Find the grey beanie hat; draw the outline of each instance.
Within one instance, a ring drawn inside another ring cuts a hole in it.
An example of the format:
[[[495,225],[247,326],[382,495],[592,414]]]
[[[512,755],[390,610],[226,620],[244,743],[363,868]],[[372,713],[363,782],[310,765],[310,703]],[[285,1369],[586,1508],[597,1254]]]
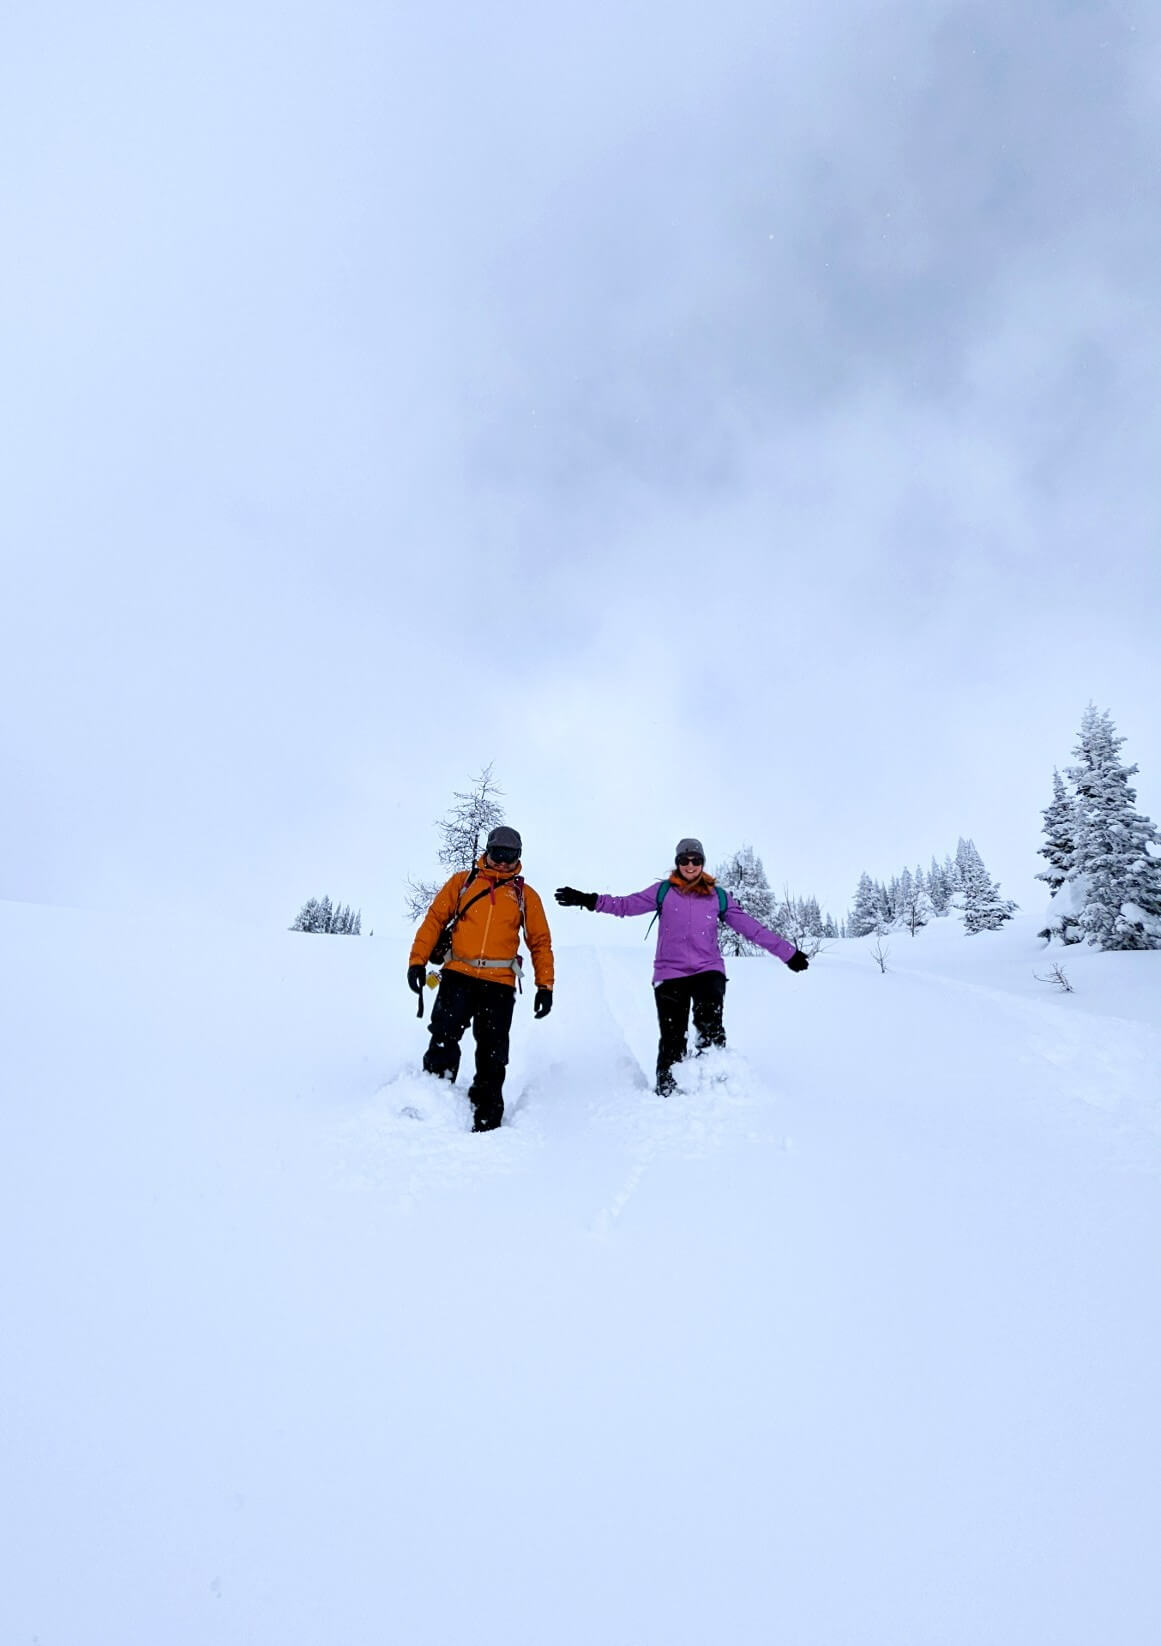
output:
[[[705,852],[700,840],[690,837],[685,837],[678,841],[675,851],[675,858],[684,854],[695,854],[705,859]]]
[[[499,847],[510,850],[514,849],[518,854],[522,852],[522,842],[519,833],[515,830],[502,824],[491,830],[487,839],[487,848]]]

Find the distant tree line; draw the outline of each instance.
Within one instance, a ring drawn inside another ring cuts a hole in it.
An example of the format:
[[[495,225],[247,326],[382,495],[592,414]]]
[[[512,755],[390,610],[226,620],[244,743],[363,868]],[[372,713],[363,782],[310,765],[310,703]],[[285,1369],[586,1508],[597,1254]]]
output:
[[[1045,843],[1039,850],[1049,866],[1037,876],[1052,890],[1048,922],[1040,936],[1067,944],[1088,942],[1104,950],[1161,949],[1161,836],[1150,819],[1136,810],[1136,791],[1129,782],[1139,766],[1122,764],[1118,754],[1125,740],[1117,734],[1108,710],[1099,712],[1091,702],[1084,713],[1075,752],[1076,764],[1053,776],[1053,799],[1043,813]]]
[[[846,923],[846,934],[855,937],[903,929],[914,935],[934,918],[943,918],[953,911],[960,913],[967,934],[1000,929],[1019,906],[1001,895],[999,884],[991,878],[972,839],[959,838],[955,857],[946,856],[941,864],[933,855],[929,870],[905,868],[888,881],[873,881],[867,871],[860,876],[853,907]]]
[[[342,935],[361,935],[361,909],[353,914],[349,905],[332,904],[328,896],[320,899],[311,898],[303,906],[289,930],[296,931]]]

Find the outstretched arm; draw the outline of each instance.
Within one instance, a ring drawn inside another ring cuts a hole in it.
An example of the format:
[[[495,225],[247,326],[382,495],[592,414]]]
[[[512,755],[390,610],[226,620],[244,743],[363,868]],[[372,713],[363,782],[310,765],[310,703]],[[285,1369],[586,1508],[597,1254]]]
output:
[[[732,929],[774,955],[785,963],[789,963],[799,952],[793,942],[766,927],[746,912],[730,896],[723,922]],[[796,963],[794,969],[805,969]]]
[[[596,911],[613,915],[619,918],[657,913],[657,892],[662,882],[657,881],[641,891],[624,896],[616,896],[609,894],[600,894],[596,901]]]
[[[583,893],[569,887],[559,888],[555,894],[557,902],[564,906],[582,906],[596,912],[606,913],[622,917],[656,912],[656,895],[660,882],[654,882],[651,886],[639,892],[622,897],[605,894]]]

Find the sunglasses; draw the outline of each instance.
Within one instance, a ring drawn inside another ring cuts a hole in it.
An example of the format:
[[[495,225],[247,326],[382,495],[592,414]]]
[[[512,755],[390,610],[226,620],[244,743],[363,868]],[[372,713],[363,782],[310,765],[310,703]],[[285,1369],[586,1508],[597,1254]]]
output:
[[[702,866],[705,860],[702,856],[690,854],[683,854],[676,857],[676,864],[679,866],[686,866],[691,865]]]
[[[499,865],[510,865],[516,863],[519,859],[520,854],[516,849],[505,847],[497,847],[488,850],[487,855],[490,860]]]

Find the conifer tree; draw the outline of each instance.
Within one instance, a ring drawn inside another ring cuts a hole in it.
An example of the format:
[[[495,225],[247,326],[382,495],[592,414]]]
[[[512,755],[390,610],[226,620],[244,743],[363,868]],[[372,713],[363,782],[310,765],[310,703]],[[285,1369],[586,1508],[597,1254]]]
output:
[[[904,871],[905,884],[902,907],[900,913],[900,924],[914,936],[918,930],[927,925],[932,912],[931,900],[926,888],[922,871],[920,868],[913,877]]]
[[[914,882],[910,871],[906,866],[894,883],[896,888],[895,901],[895,915],[896,923],[902,925],[906,924],[907,909],[914,899]]]
[[[868,873],[864,871],[860,877],[848,925],[849,933],[853,938],[868,935],[880,929],[883,916],[879,890],[872,881]]]
[[[744,845],[718,867],[714,875],[718,882],[734,899],[743,910],[767,926],[774,924],[774,900],[762,862],[749,845]],[[759,946],[723,924],[718,927],[722,953],[728,956],[763,953]]]
[[[1074,830],[1075,805],[1068,793],[1058,770],[1053,768],[1053,800],[1043,812],[1045,843],[1038,853],[1046,858],[1049,867],[1037,874],[1036,878],[1046,882],[1054,895],[1060,888],[1067,877],[1075,847]]]
[[[999,930],[1019,907],[1014,902],[1001,896],[998,883],[992,880],[973,841],[960,838],[956,861],[962,899],[962,907],[965,931],[970,935],[989,930]]]
[[[1065,870],[1065,883],[1056,894],[1065,905],[1048,929],[1068,941],[1087,940],[1104,949],[1153,949],[1161,946],[1161,837],[1150,819],[1136,810],[1136,790],[1128,783],[1139,767],[1120,763],[1119,751],[1125,740],[1117,735],[1109,711],[1098,712],[1091,702],[1084,714],[1076,748],[1077,764],[1067,770],[1075,792],[1072,819],[1073,845]]]
[[[292,931],[312,932],[317,929],[318,905],[317,899],[311,897],[303,906],[291,927]]]
[[[931,904],[933,914],[938,918],[946,916],[950,905],[952,889],[946,870],[938,864],[933,854],[927,879],[927,889]]]

